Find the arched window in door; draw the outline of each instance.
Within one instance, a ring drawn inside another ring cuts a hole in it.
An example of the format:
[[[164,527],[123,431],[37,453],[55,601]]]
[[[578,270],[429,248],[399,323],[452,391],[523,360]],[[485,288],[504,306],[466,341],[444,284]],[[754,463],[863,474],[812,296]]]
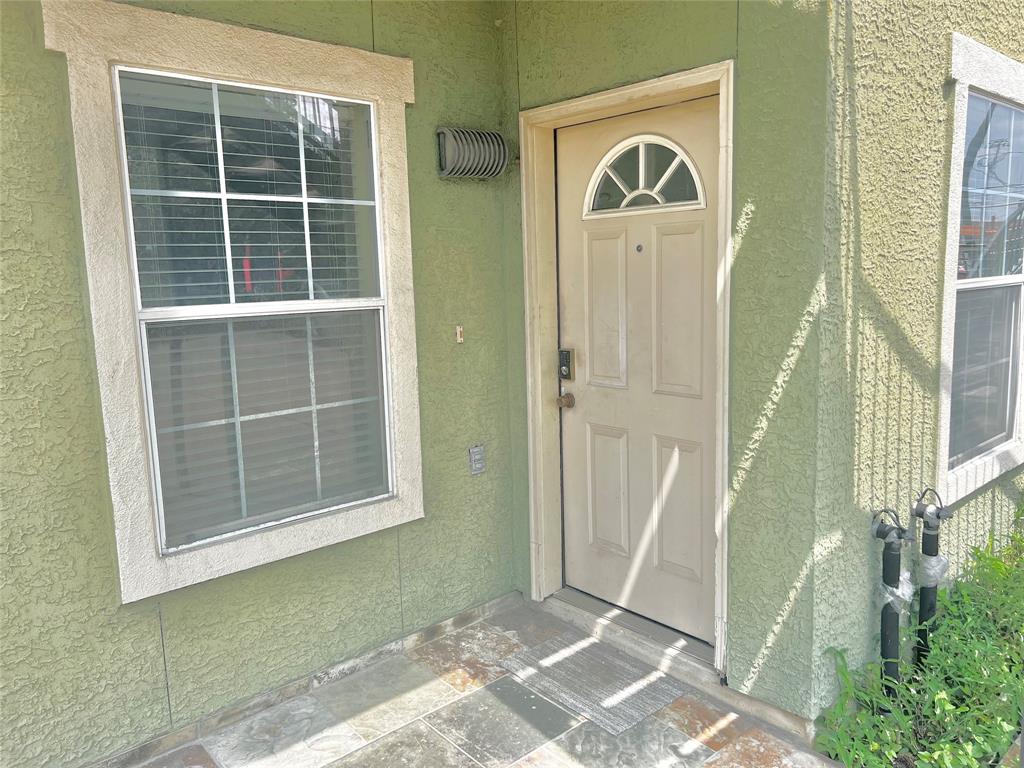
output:
[[[666,138],[652,134],[631,137],[614,146],[603,158],[591,178],[585,201],[584,218],[615,213],[629,213],[663,208],[682,209],[706,207],[704,191],[694,162],[683,148]]]

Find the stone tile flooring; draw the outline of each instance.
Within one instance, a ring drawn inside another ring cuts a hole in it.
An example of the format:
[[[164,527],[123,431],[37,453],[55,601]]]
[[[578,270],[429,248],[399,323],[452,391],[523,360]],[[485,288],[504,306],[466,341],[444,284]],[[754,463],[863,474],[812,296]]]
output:
[[[734,713],[694,689],[616,736],[534,691],[503,669],[500,662],[513,653],[540,645],[571,630],[569,625],[534,607],[525,604],[453,632],[255,714],[145,764],[145,768],[577,768],[809,768],[831,764],[793,745],[759,721]]]

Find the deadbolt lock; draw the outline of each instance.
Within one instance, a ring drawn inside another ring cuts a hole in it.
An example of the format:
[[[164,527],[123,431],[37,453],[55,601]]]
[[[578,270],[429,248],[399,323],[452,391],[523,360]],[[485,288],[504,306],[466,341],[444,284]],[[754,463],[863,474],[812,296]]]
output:
[[[559,379],[565,381],[570,381],[574,379],[575,372],[574,353],[573,349],[559,349],[558,354],[558,359],[559,367],[558,369]]]
[[[575,404],[575,396],[570,392],[566,392],[557,398],[556,402],[559,408],[572,408]]]

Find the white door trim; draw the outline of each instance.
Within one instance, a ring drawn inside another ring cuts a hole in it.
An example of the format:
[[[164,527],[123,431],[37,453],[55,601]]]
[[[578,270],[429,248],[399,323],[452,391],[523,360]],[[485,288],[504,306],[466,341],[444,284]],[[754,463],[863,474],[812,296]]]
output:
[[[558,321],[556,200],[555,191],[555,130],[566,126],[668,105],[715,94],[719,94],[718,232],[717,275],[716,425],[715,534],[715,667],[725,673],[727,599],[728,425],[729,275],[732,256],[732,112],[733,64],[732,60],[521,112],[520,123],[524,256],[524,283],[527,371],[529,512],[530,518],[531,598],[541,600],[562,588],[562,560],[560,444],[560,421],[555,399],[558,395],[557,360]]]

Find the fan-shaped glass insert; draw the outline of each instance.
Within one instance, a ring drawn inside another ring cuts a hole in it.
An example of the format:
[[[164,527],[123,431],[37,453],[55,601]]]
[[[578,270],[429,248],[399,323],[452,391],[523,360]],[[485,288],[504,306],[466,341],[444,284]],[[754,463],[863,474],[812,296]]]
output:
[[[635,137],[617,145],[604,158],[595,173],[590,185],[591,195],[585,214],[605,213],[621,209],[650,208],[690,204],[694,207],[704,206],[703,193],[691,159],[684,150],[665,138],[651,135]]]

